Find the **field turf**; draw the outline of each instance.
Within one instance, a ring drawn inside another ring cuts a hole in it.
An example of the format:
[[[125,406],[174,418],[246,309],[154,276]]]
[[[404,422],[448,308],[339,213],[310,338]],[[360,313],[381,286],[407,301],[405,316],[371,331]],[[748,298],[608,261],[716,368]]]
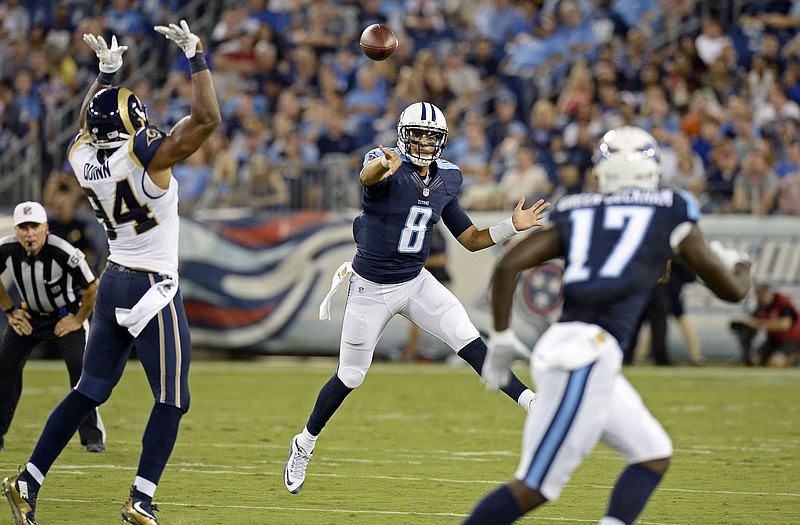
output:
[[[183,420],[180,437],[156,495],[162,525],[197,524],[344,525],[459,524],[483,495],[508,479],[516,467],[524,412],[504,395],[487,393],[471,369],[440,364],[375,363],[364,384],[347,398],[320,438],[301,494],[292,496],[283,488],[282,471],[290,438],[303,427],[320,387],[335,369],[335,361],[327,358],[297,359],[265,358],[251,361],[195,361],[191,371],[192,408]],[[800,521],[800,369],[773,370],[707,366],[703,368],[632,367],[624,370],[674,439],[673,465],[637,523],[649,525],[791,525]],[[131,361],[118,389],[100,410],[108,432],[106,454],[85,453],[76,435],[50,472],[39,496],[37,519],[40,525],[115,523],[134,476],[142,433],[151,405],[151,397],[138,361]],[[28,457],[50,411],[65,393],[66,369],[60,361],[31,361],[26,367],[23,395],[0,457],[3,476],[13,473]],[[600,445],[576,472],[558,503],[548,505],[518,522],[596,524],[605,509],[609,490],[624,464],[612,450]],[[13,522],[6,502],[0,501],[0,525]],[[516,368],[523,381],[529,378],[526,367]]]

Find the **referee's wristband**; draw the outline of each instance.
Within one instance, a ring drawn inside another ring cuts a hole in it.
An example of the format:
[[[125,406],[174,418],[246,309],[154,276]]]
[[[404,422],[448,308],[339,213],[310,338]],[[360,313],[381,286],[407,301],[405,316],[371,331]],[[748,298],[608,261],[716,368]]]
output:
[[[4,313],[7,315],[8,315],[13,312],[17,308],[16,305],[12,305],[10,308],[6,309],[4,309]]]

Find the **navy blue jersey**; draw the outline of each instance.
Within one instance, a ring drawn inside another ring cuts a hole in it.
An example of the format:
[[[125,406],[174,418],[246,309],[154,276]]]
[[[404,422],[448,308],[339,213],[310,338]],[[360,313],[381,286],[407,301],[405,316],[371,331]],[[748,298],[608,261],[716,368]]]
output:
[[[625,189],[613,194],[588,193],[566,196],[559,201],[549,217],[559,230],[563,245],[561,249],[566,256],[564,276],[565,296],[561,321],[579,321],[599,325],[616,338],[623,349],[628,344],[637,326],[642,311],[659,279],[665,272],[667,263],[674,255],[670,239],[676,229],[681,225],[679,232],[699,219],[699,211],[692,195],[670,189],[657,190]]]
[[[472,225],[472,221],[461,208],[458,199],[463,180],[460,169],[450,162],[440,159],[431,164],[427,184],[419,177],[416,167],[403,156],[404,163],[393,175],[376,184],[364,188],[362,200],[363,211],[354,221],[353,232],[357,250],[353,263],[354,270],[363,277],[376,283],[387,284],[406,282],[417,276],[423,268],[430,249],[433,227],[441,219],[453,235],[457,237]],[[373,149],[365,155],[364,164],[383,155],[380,149]]]

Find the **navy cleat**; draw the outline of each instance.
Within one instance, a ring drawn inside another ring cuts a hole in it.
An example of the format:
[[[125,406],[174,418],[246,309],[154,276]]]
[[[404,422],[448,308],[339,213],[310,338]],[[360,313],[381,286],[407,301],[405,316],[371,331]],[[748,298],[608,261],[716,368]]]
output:
[[[20,479],[20,475],[5,478],[2,483],[2,491],[6,496],[10,504],[15,525],[37,525],[34,515],[38,490],[33,489],[26,481]]]
[[[284,473],[284,479],[285,485],[288,491],[293,494],[299,493],[302,489],[304,482],[308,463],[312,456],[312,452],[307,452],[297,444],[297,436],[295,436],[291,442]]]
[[[157,505],[145,501],[133,496],[134,487],[132,487],[130,496],[121,509],[121,515],[123,522],[141,525],[159,525],[158,521],[154,514],[158,509]]]

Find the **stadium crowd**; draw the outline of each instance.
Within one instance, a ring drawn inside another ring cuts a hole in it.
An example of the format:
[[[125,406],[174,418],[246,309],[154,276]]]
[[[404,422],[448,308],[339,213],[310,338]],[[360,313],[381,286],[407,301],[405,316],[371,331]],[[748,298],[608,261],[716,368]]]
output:
[[[118,35],[121,44],[134,44],[121,77],[146,104],[150,121],[166,130],[187,112],[191,89],[188,64],[182,56],[170,55],[166,43],[151,30],[187,9],[200,9],[208,26],[206,47],[222,109],[223,124],[203,148],[176,168],[182,208],[254,207],[268,210],[325,209],[340,203],[329,199],[338,180],[353,181],[364,153],[378,143],[394,146],[396,116],[405,105],[424,99],[444,109],[451,133],[444,157],[460,166],[465,176],[463,203],[471,210],[509,209],[522,187],[529,199],[556,198],[594,186],[589,168],[595,144],[605,130],[628,122],[650,130],[662,146],[663,184],[685,188],[698,198],[705,213],[800,214],[800,1],[753,0],[725,3],[729,8],[714,8],[696,0],[498,0],[483,3],[458,0],[254,0],[211,3],[185,0],[6,0],[0,9],[0,151],[31,133],[46,147],[42,187],[71,187],[64,163],[66,142],[56,137],[75,117],[56,110],[80,97],[79,91],[96,75],[95,55],[82,39],[84,33]],[[357,41],[363,27],[376,22],[387,22],[398,34],[400,46],[390,59],[376,63],[361,55]],[[152,56],[168,64],[143,73],[134,69]]]

